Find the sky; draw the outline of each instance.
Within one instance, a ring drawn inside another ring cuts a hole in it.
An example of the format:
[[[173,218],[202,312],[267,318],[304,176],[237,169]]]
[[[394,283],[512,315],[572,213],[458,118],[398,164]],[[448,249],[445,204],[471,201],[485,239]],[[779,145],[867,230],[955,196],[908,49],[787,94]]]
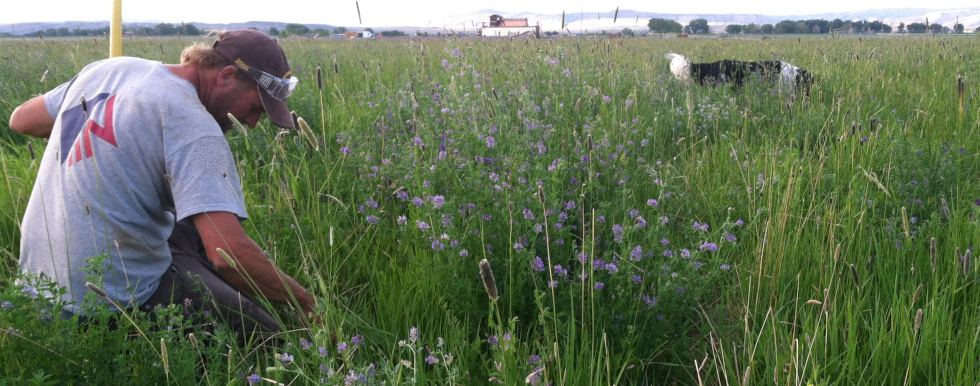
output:
[[[398,26],[441,26],[446,18],[484,9],[499,10],[506,18],[508,13],[530,12],[552,14],[588,12],[610,12],[618,8],[646,12],[689,14],[693,13],[706,14],[733,13],[779,15],[804,15],[820,13],[895,8],[951,8],[978,7],[978,0],[936,0],[925,2],[918,0],[825,0],[755,1],[747,2],[735,0],[663,1],[635,0],[502,0],[480,1],[438,0],[287,0],[235,2],[200,0],[123,0],[123,23],[142,22],[192,23],[228,23],[254,21],[271,21],[307,24],[324,24],[353,27]],[[56,21],[91,21],[110,20],[113,0],[39,0],[33,1],[7,0],[0,15],[0,25],[21,22]]]

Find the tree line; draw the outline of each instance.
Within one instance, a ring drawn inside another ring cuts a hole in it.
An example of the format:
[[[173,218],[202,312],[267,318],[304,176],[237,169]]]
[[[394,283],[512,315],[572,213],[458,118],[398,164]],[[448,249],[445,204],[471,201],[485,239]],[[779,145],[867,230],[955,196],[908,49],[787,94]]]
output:
[[[893,33],[893,27],[880,21],[848,20],[842,20],[838,18],[831,21],[821,19],[799,20],[783,20],[775,24],[728,24],[724,31],[731,34],[816,34],[836,32],[853,33]],[[705,34],[709,32],[708,21],[703,18],[693,19],[685,26],[671,19],[653,18],[648,21],[648,27],[651,32],[662,33],[676,33]],[[900,23],[896,32],[901,33],[964,33],[964,26],[960,23],[955,24],[952,29],[937,23],[928,24],[922,23]],[[980,32],[979,26],[974,32]]]

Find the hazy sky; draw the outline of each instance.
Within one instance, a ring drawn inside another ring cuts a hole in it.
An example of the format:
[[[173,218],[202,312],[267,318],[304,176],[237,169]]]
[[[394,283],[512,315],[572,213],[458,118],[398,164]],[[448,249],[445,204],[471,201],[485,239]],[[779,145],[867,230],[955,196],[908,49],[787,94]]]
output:
[[[801,15],[828,12],[891,8],[949,8],[978,6],[978,0],[935,0],[931,1],[911,0],[826,0],[740,1],[736,0],[664,1],[634,0],[614,1],[598,0],[498,0],[486,1],[446,0],[347,0],[285,0],[236,2],[201,0],[123,0],[123,22],[194,22],[221,23],[255,21],[273,21],[365,27],[409,25],[420,26],[441,26],[446,18],[483,9],[493,9],[504,13],[533,12],[552,14],[609,11],[614,9],[669,13],[751,13],[775,15]],[[8,0],[0,13],[0,24],[37,21],[88,21],[109,20],[113,0],[40,0],[34,1]],[[360,6],[360,22],[356,3]]]

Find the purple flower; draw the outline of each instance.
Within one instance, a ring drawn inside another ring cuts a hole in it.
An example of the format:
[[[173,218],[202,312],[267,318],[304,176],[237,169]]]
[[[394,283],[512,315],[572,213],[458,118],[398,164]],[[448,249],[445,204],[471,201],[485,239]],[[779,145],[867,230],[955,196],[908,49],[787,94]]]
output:
[[[427,224],[424,222],[420,220],[416,220],[417,224],[417,227],[421,230],[426,231],[424,230],[429,230],[431,227]]]
[[[636,208],[629,210],[628,213],[631,218],[635,218],[640,215],[638,209],[634,209]]]
[[[634,284],[638,284],[642,283],[642,276],[638,275],[633,275],[632,279]]]
[[[623,228],[622,226],[618,224],[614,224],[612,228],[613,229],[614,237],[614,241],[617,243],[622,243],[623,233]]]
[[[697,270],[701,267],[704,263],[698,261],[694,261],[696,262],[693,262],[694,269]]]
[[[688,249],[682,249],[681,253],[681,257],[686,259],[691,257],[691,253],[690,252]]]
[[[596,290],[600,290],[604,288],[604,284],[601,282],[596,282],[594,286],[595,291]]]
[[[284,366],[289,366],[292,362],[294,358],[293,355],[291,355],[287,353],[282,353],[284,354],[278,354],[276,355],[276,359],[280,361]]]
[[[304,338],[301,338],[300,343],[302,347],[304,350],[309,349],[312,345],[313,344]]]
[[[420,207],[424,205],[424,201],[420,198],[418,197],[416,197],[412,199],[413,204],[417,206],[418,207]]]
[[[376,224],[379,220],[379,218],[375,216],[371,215],[368,215],[365,220],[371,224]]]
[[[440,251],[444,249],[444,245],[440,240],[436,239],[432,241],[431,246],[433,250]]]
[[[718,247],[716,243],[705,242],[698,248],[702,250],[714,251],[718,251]]]
[[[351,342],[354,344],[359,345],[363,345],[365,341],[365,339],[363,335],[358,334],[351,338]]]
[[[468,255],[468,251],[466,249],[462,249],[461,251],[460,249],[459,256],[462,257],[467,257]]]
[[[397,220],[398,225],[405,225],[407,222],[407,217],[405,216],[399,216],[398,215]]]
[[[337,346],[337,352],[340,353],[344,352],[344,351],[348,350],[348,346],[347,342],[339,342]]]
[[[658,218],[664,226],[665,225],[667,224],[669,220],[667,216],[662,216]]]
[[[14,308],[14,305],[9,301],[4,301],[0,306],[3,310],[8,311]]]
[[[544,263],[542,259],[538,256],[535,256],[535,258],[532,263],[532,268],[542,273],[545,269]]]
[[[647,201],[647,205],[653,207],[657,207],[659,203],[658,202],[656,199],[648,199]]]
[[[724,264],[719,267],[719,268],[726,271],[731,269],[731,266],[727,264]]]
[[[661,241],[662,245],[667,246],[665,245],[669,245],[669,240],[667,238],[663,238]]]
[[[534,365],[540,362],[541,358],[540,356],[533,354],[528,358],[528,364]]]
[[[737,238],[733,234],[726,232],[725,231],[724,236],[728,242],[733,242],[737,241]]]
[[[556,275],[562,276],[566,276],[568,272],[560,265],[555,265],[554,267],[554,271]]]
[[[494,148],[496,143],[494,138],[492,136],[488,136],[486,140],[486,147],[489,148]]]
[[[636,226],[640,228],[642,228],[646,226],[647,225],[647,221],[641,216],[636,216],[635,221],[634,220]]]
[[[445,202],[445,200],[444,196],[440,195],[435,195],[437,196],[432,197],[432,202],[434,207],[437,208],[441,208]]]
[[[415,343],[418,339],[419,336],[417,327],[414,326],[410,328],[409,334],[409,338],[410,342]]]
[[[533,212],[530,210],[526,208],[523,209],[523,214],[525,219],[533,220],[535,218]]]
[[[340,150],[343,154],[348,155],[349,155],[353,152],[347,147],[341,147]]]
[[[434,365],[438,363],[440,361],[434,356],[430,355],[426,357],[425,362],[431,365]]]
[[[407,201],[409,199],[409,195],[406,191],[402,190],[403,191],[398,191],[395,196],[403,201]]]
[[[261,377],[257,374],[252,374],[252,375],[248,377],[248,383],[252,385],[257,384],[261,382]]]
[[[322,346],[319,346],[318,348],[319,356],[321,357],[325,357],[328,355],[328,351]]]
[[[632,250],[630,256],[631,256],[631,260],[636,261],[640,261],[642,257],[642,248],[640,245],[636,245]]]
[[[497,346],[498,344],[498,340],[496,336],[489,336],[487,340],[489,345],[493,346]]]
[[[414,137],[413,140],[413,144],[416,146],[422,146],[423,144],[423,143],[422,139],[418,137]]]

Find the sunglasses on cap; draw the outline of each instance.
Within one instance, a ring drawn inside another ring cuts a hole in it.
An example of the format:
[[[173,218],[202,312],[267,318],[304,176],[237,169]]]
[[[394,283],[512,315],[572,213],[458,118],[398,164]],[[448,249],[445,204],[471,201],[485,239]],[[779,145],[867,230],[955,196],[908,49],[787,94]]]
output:
[[[294,75],[287,78],[278,77],[250,66],[240,59],[236,59],[234,64],[247,74],[264,90],[271,96],[276,99],[282,101],[286,101],[298,84],[298,80]]]

